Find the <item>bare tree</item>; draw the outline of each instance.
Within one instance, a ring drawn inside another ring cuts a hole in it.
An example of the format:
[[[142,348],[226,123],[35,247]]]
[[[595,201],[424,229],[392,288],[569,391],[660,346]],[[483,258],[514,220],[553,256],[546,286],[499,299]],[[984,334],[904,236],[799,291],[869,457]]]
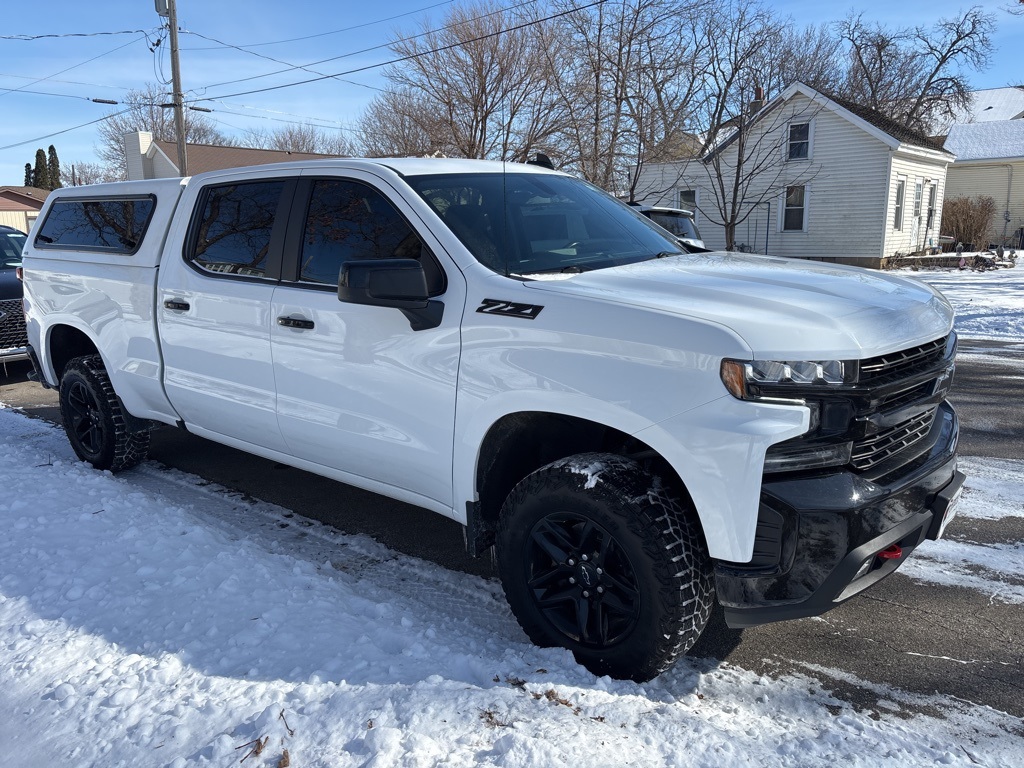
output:
[[[100,163],[88,162],[77,162],[69,164],[62,163],[61,170],[61,180],[64,187],[87,185],[122,180],[115,175],[111,173],[109,167]]]
[[[970,90],[963,68],[983,69],[988,64],[993,46],[991,36],[995,29],[995,17],[976,5],[959,17],[940,20],[929,29],[918,28],[889,30],[879,24],[865,23],[861,14],[852,14],[837,25],[839,32],[849,46],[851,61],[845,96],[899,122],[904,126],[927,133],[935,122],[951,117],[957,109],[969,106]]]
[[[713,9],[705,0],[627,0],[571,12],[558,20],[559,36],[567,42],[552,68],[561,73],[557,85],[568,118],[559,134],[562,163],[598,185],[633,198],[637,190],[637,181],[647,163],[664,161],[692,151],[694,138],[689,132],[689,102],[699,87],[704,62],[693,33],[701,17]],[[564,11],[573,8],[567,0],[555,4]]]
[[[844,86],[847,68],[843,41],[829,24],[808,25],[801,30],[785,23],[765,49],[757,66],[760,76],[759,84],[767,94],[777,94],[795,82],[801,82],[825,93],[839,93]]]
[[[389,157],[422,156],[444,151],[441,146],[448,147],[444,121],[439,113],[439,105],[428,101],[412,89],[387,89],[376,97],[365,110],[358,123],[358,130],[363,153],[371,157]]]
[[[429,135],[432,151],[470,158],[525,159],[531,151],[542,147],[563,122],[546,53],[559,43],[547,23],[527,15],[526,9],[505,9],[491,1],[452,8],[446,16],[444,25],[436,30],[425,29],[421,36],[396,39],[392,50],[406,60],[386,71],[395,92],[375,101],[378,116],[383,104],[400,102],[405,108],[422,99],[425,108],[405,109],[399,122],[389,121],[375,128],[375,150],[386,144],[403,144],[418,133]],[[394,124],[399,136],[381,137],[382,129]]]
[[[304,153],[315,153],[340,156],[352,156],[357,154],[354,143],[345,136],[340,129],[334,132],[308,123],[302,124],[289,124],[272,131],[264,129],[248,129],[240,142],[241,146],[259,149],[273,149]]]
[[[147,84],[144,89],[129,91],[123,101],[127,106],[112,114],[100,124],[98,155],[100,159],[108,168],[108,174],[120,180],[127,179],[127,164],[123,140],[124,134],[136,131],[150,131],[156,140],[177,141],[174,126],[173,110],[162,105],[170,103],[170,95],[157,84]],[[229,145],[234,143],[218,130],[212,120],[201,113],[185,110],[185,125],[186,141],[192,143]]]

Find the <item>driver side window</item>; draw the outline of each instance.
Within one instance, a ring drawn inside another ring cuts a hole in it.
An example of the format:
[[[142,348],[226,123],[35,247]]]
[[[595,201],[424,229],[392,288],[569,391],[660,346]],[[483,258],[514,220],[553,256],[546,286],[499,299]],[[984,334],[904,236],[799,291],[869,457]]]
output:
[[[360,182],[340,179],[320,179],[313,183],[303,234],[299,276],[300,282],[336,286],[341,265],[353,260],[401,258],[418,260],[423,264],[430,295],[435,296],[444,292],[444,275],[429,249],[404,218],[385,197],[373,188]]]

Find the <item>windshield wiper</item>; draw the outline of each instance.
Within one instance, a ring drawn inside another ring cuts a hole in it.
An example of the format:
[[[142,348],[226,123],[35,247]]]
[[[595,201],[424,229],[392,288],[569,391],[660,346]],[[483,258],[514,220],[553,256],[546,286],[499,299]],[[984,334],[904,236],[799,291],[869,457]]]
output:
[[[673,256],[684,255],[684,252],[680,251],[662,251],[655,254],[654,258],[658,259],[665,258]]]

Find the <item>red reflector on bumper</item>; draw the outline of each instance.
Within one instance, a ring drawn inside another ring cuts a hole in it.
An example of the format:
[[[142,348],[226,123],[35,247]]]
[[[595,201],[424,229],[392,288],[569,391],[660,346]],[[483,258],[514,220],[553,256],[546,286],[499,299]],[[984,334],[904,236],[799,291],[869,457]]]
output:
[[[885,559],[898,559],[902,557],[903,553],[901,547],[897,545],[893,545],[877,553],[879,557]]]

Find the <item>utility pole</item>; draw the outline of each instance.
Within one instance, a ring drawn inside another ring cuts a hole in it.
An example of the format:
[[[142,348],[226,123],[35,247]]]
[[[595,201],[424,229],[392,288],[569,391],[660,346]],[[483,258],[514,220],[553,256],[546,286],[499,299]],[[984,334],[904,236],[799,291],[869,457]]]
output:
[[[176,4],[176,0],[154,0],[157,14],[167,17],[170,34],[171,68],[172,72],[172,94],[179,172],[182,177],[187,176],[187,161],[183,96],[180,72]]]

